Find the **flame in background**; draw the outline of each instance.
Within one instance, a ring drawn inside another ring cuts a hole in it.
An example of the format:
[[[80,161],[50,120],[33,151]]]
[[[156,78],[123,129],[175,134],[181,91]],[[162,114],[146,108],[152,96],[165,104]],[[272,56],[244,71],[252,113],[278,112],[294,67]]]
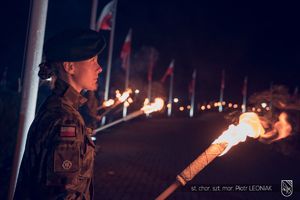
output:
[[[132,92],[132,90],[131,89],[127,89],[126,91],[122,93],[122,96],[119,92],[117,93],[116,91],[116,97],[117,97],[119,102],[124,102],[129,96]]]
[[[239,124],[237,125],[230,125],[228,129],[222,133],[222,135],[213,142],[213,144],[222,143],[226,143],[228,144],[225,150],[219,156],[223,155],[229,151],[232,146],[239,144],[237,143],[244,142],[247,138],[248,137],[257,138],[264,134],[265,132],[264,128],[263,127],[260,122],[258,115],[252,112],[248,112],[242,114],[239,119]]]
[[[158,111],[162,109],[164,105],[164,102],[162,98],[155,98],[154,102],[152,103],[149,102],[149,99],[146,98],[144,102],[144,106],[140,109],[146,114],[148,114],[153,112]]]
[[[108,107],[112,106],[115,102],[113,99],[109,99],[109,100],[103,102],[103,107]]]

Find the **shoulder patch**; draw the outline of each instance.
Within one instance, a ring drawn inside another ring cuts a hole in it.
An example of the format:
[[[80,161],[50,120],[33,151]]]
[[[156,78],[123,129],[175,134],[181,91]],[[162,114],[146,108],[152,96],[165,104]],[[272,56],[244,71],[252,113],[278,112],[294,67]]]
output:
[[[60,136],[63,137],[76,137],[76,126],[61,126],[60,132]]]

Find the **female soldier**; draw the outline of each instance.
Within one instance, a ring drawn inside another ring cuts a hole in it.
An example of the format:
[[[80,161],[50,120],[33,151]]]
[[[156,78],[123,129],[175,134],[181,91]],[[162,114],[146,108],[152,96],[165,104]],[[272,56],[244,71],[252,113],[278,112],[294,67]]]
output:
[[[94,159],[94,148],[95,146],[90,137],[90,131],[86,127],[83,119],[77,109],[87,100],[79,93],[83,90],[96,90],[97,86],[98,75],[102,70],[98,63],[98,54],[103,50],[105,43],[102,36],[97,32],[90,30],[69,30],[59,34],[46,42],[44,50],[45,60],[40,66],[39,76],[42,80],[50,77],[55,78],[55,85],[52,93],[43,104],[37,114],[30,128],[27,139],[26,147],[21,166],[15,199],[92,199],[93,194],[92,189],[92,182]]]

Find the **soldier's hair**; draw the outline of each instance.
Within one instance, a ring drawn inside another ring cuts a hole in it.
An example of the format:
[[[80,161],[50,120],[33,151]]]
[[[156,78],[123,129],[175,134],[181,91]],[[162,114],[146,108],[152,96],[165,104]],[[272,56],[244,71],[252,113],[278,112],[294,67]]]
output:
[[[53,76],[58,76],[59,68],[63,67],[63,63],[61,62],[42,62],[39,66],[40,70],[39,68],[38,76],[42,79],[44,80],[49,78]]]

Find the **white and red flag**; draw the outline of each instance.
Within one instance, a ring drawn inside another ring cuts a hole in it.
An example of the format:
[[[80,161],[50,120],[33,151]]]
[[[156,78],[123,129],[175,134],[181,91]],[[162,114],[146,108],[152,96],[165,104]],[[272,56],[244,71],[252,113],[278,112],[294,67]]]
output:
[[[130,60],[131,51],[132,35],[132,29],[130,29],[127,35],[122,48],[121,52],[120,57],[122,61],[122,68],[126,70],[129,66]]]
[[[97,31],[104,30],[111,30],[112,28],[112,21],[114,6],[114,1],[110,1],[103,9],[99,18],[98,17],[97,26]]]
[[[174,60],[172,60],[164,75],[161,80],[162,83],[164,83],[164,82],[168,76],[172,75],[174,70]]]

